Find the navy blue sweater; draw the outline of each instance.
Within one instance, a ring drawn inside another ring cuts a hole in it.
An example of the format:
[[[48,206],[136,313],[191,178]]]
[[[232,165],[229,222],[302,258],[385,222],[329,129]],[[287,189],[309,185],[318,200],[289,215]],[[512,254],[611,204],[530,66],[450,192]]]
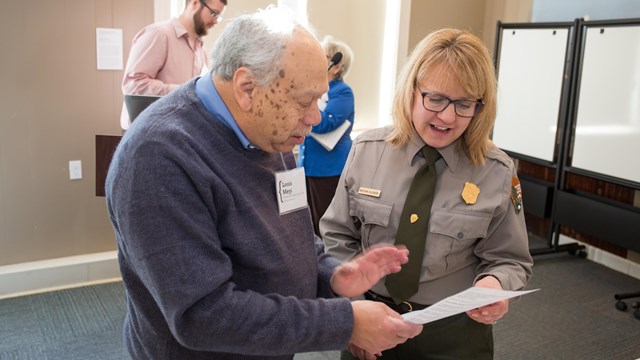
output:
[[[133,359],[291,359],[294,353],[346,348],[353,329],[353,314],[348,298],[332,298],[328,279],[338,262],[324,254],[320,240],[314,236],[308,208],[280,216],[276,200],[274,172],[284,170],[283,158],[288,170],[296,167],[293,155],[244,149],[232,130],[208,113],[195,94],[195,79],[158,101],[138,117],[123,138],[114,155],[106,182],[107,206],[116,234],[120,268],[127,294],[127,313],[125,321],[125,343]]]

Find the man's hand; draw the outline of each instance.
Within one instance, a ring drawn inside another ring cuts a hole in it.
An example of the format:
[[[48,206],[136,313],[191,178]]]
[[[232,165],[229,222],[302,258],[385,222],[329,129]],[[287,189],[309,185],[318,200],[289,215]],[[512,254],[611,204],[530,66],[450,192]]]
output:
[[[371,355],[380,355],[383,350],[392,348],[399,344],[403,343],[408,339],[417,336],[422,330],[424,326],[405,322],[401,316],[382,303],[369,301],[353,301],[352,305],[354,316],[354,328],[350,344],[350,350],[359,351],[359,355],[361,359],[371,359]]]
[[[348,347],[348,350],[354,358],[361,360],[376,360],[378,356],[380,356],[383,354],[373,354],[351,343]]]
[[[509,302],[508,300],[505,300],[487,305],[480,308],[474,309],[466,312],[470,318],[480,323],[487,324],[494,324],[499,319],[507,313]],[[486,276],[478,281],[474,286],[493,289],[502,290],[500,282],[494,276]]]
[[[367,291],[383,277],[389,274],[400,271],[402,265],[408,261],[408,251],[405,247],[385,246],[371,248],[361,255],[352,260],[337,267],[331,279],[331,287],[334,293],[341,296],[352,297],[360,295]]]

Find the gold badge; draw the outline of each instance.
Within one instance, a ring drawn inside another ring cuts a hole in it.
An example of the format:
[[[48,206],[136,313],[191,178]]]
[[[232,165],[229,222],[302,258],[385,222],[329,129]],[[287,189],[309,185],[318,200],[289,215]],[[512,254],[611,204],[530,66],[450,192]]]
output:
[[[470,182],[465,182],[465,184],[461,195],[467,205],[471,205],[476,203],[480,190],[476,185]]]
[[[410,219],[410,221],[412,224],[416,222],[417,220],[418,222],[418,215],[416,214],[411,214]]]
[[[522,208],[522,196],[521,185],[517,176],[513,176],[512,180],[511,199],[515,209],[516,213],[520,212]]]

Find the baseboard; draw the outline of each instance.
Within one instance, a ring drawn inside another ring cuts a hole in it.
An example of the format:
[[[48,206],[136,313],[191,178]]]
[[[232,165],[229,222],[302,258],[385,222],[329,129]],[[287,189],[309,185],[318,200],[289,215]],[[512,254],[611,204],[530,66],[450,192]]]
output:
[[[561,245],[569,243],[578,243],[585,246],[587,253],[587,258],[597,263],[601,264],[619,272],[626,274],[635,278],[640,279],[640,264],[637,263],[587,244],[581,242],[564,235],[560,235],[559,240],[559,244]]]
[[[20,296],[69,288],[116,281],[121,279],[117,261],[117,251],[112,251],[105,252],[23,263],[4,266],[0,266],[0,299]]]

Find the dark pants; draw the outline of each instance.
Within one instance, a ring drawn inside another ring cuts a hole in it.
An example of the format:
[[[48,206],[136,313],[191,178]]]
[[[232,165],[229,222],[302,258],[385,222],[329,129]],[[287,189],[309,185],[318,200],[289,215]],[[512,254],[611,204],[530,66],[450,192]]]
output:
[[[334,196],[339,180],[340,176],[333,176],[329,177],[306,177],[307,197],[313,223],[314,231],[320,237],[319,226],[320,217],[321,218],[329,206]]]
[[[470,319],[466,313],[462,313],[424,325],[422,333],[402,344],[383,352],[383,356],[377,359],[390,360],[457,360],[462,359],[485,360],[493,359],[494,347],[493,342],[492,325],[484,325]],[[341,352],[341,360],[350,360],[355,359],[347,350]]]

